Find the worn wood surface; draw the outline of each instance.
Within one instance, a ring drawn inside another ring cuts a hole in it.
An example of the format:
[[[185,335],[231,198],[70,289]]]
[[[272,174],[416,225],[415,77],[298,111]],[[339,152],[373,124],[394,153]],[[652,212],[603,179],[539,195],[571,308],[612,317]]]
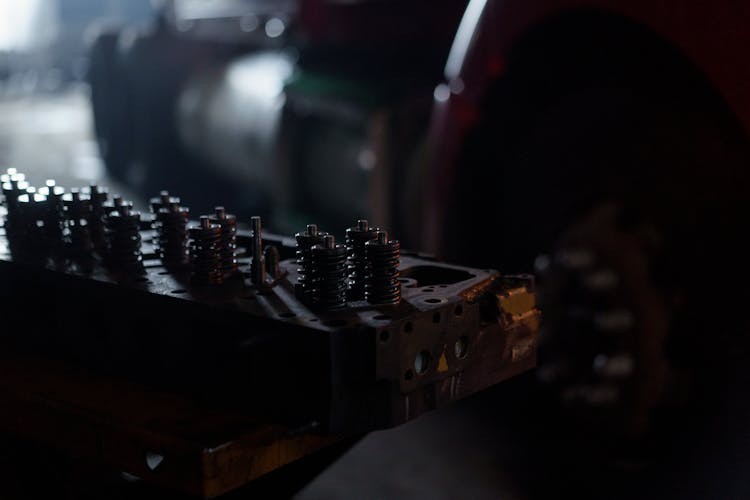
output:
[[[70,455],[93,460],[155,483],[200,496],[213,497],[239,487],[265,474],[339,440],[336,436],[318,436],[311,433],[295,433],[283,427],[255,421],[246,416],[200,407],[189,401],[172,395],[152,392],[121,382],[90,375],[76,368],[37,359],[15,357],[5,351],[0,359],[0,430],[62,448]]]

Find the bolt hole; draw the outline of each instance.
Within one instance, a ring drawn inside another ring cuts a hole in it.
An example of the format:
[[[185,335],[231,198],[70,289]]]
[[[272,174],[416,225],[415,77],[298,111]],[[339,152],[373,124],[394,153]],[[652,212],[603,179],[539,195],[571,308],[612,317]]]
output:
[[[170,291],[172,292],[170,293],[174,294],[182,294],[186,293],[186,290],[182,289],[178,289]]]
[[[438,312],[433,314],[433,319],[432,317],[433,323],[440,323],[441,319],[441,314]]]
[[[291,312],[285,312],[278,315],[282,318],[291,318],[296,317],[296,314]]]
[[[403,331],[406,333],[411,333],[413,330],[413,324],[410,322],[408,322],[404,324]]]
[[[418,286],[418,282],[414,279],[413,278],[401,277],[402,278],[398,278],[398,280],[404,288],[417,288]]]
[[[426,292],[434,292],[434,289],[432,288],[425,288],[421,291]]]
[[[388,330],[384,330],[380,332],[379,336],[380,340],[382,343],[386,343],[389,339],[390,338],[390,334]]]
[[[387,315],[382,315],[383,314],[372,317],[375,320],[381,321],[390,320],[391,318],[391,317]]]
[[[462,305],[457,305],[454,310],[454,314],[457,316],[462,316],[463,312],[463,308]]]
[[[449,286],[447,285],[439,285],[439,288],[446,288]]]
[[[431,358],[431,354],[426,350],[422,350],[416,357],[414,363],[414,369],[417,374],[421,375],[425,373],[428,369],[430,364]]]
[[[161,275],[169,275],[172,273],[169,271],[162,271],[157,274]]]
[[[435,298],[428,298],[430,299],[426,299],[425,302],[428,303],[433,304],[442,302],[441,301],[441,299]]]
[[[317,318],[310,318],[309,321],[312,322],[317,322],[320,320]]]
[[[413,379],[413,373],[410,369],[405,372],[404,377],[405,380],[409,381]]]
[[[454,354],[457,359],[461,359],[465,358],[468,352],[469,340],[467,336],[462,336],[454,343]]]

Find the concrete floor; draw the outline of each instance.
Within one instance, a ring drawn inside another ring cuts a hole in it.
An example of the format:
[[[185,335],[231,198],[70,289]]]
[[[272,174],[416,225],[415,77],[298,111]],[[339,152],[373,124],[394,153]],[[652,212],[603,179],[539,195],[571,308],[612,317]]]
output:
[[[412,499],[417,498],[446,499],[519,499],[524,497],[512,487],[513,483],[503,465],[507,457],[498,430],[471,412],[462,411],[464,404],[458,407],[436,411],[398,428],[370,434],[322,474],[297,496],[301,500],[332,498]]]
[[[472,401],[454,408],[435,412],[396,429],[371,433],[298,494],[299,500],[349,498],[396,499],[427,498],[516,499],[523,497],[511,486],[513,482],[502,464],[508,460],[508,451],[504,448],[505,430],[480,415]],[[108,178],[93,138],[91,112],[84,87],[60,95],[48,96],[33,96],[0,102],[0,167],[13,166],[24,172],[32,185],[41,185],[51,177],[64,187],[85,186],[93,182],[110,187],[110,191],[122,194],[142,208],[144,199]]]

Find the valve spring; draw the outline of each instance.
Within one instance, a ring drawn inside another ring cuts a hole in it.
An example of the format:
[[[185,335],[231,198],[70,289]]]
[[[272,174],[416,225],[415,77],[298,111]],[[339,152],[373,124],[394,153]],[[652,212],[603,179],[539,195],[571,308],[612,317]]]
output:
[[[136,211],[131,211],[129,203],[122,203],[119,210],[111,211],[106,217],[106,238],[107,242],[105,263],[113,269],[143,273],[144,271],[142,260],[140,226],[141,214]]]
[[[209,216],[200,216],[200,225],[188,228],[190,239],[189,249],[192,266],[192,281],[197,284],[212,285],[222,284],[223,279],[223,272],[221,266],[221,256],[220,252],[221,238],[221,226],[211,223]]]
[[[63,197],[63,202],[65,209],[64,216],[66,228],[64,238],[68,254],[74,259],[87,258],[91,258],[94,248],[89,221],[91,216],[91,199],[85,195],[81,195],[77,189],[72,189],[71,192]]]
[[[185,207],[181,207],[178,202],[171,202],[168,206],[160,208],[156,214],[155,228],[157,232],[156,243],[157,251],[160,258],[165,266],[180,266],[185,265],[189,262],[188,251],[187,225],[189,217],[189,209]]]
[[[7,169],[5,174],[0,175],[0,182],[3,186],[3,190],[5,191],[5,184],[9,184],[8,188],[16,189],[19,183],[25,182],[25,175],[17,172],[18,171],[14,168]]]
[[[73,221],[77,222],[83,220],[88,221],[90,213],[92,209],[91,200],[89,196],[82,194],[78,189],[74,188],[63,197],[63,201],[65,209],[65,219],[68,221]]]
[[[19,205],[19,197],[27,192],[29,185],[25,182],[23,174],[12,173],[14,174],[2,174],[2,188],[6,210],[5,219],[3,223],[9,244],[13,245],[21,240],[25,232],[24,224]]]
[[[296,256],[298,268],[298,281],[295,285],[295,296],[302,302],[306,304],[311,305],[313,301],[315,286],[315,279],[311,251],[312,247],[316,245],[322,245],[327,234],[319,232],[316,224],[309,224],[305,232],[296,233],[295,237],[297,245]]]
[[[400,302],[401,294],[401,285],[398,280],[399,274],[398,270],[400,251],[400,243],[396,240],[389,240],[387,232],[381,231],[377,233],[377,239],[366,242],[366,254],[369,268],[366,281],[365,294],[366,300],[371,303],[384,304],[396,304]]]
[[[106,214],[105,207],[109,200],[109,194],[107,189],[93,184],[89,188],[89,193],[91,209],[88,219],[88,224],[91,237],[95,250],[100,252],[104,252],[106,247],[106,242],[105,219]]]
[[[226,213],[225,207],[216,207],[214,215],[209,218],[211,223],[221,227],[221,236],[219,248],[222,269],[225,274],[232,274],[237,272],[238,268],[236,257],[236,239],[237,227],[236,216]]]
[[[337,309],[345,306],[347,293],[346,280],[347,265],[346,267],[347,247],[341,244],[336,244],[333,235],[326,235],[323,245],[316,245],[312,247],[311,252],[313,272],[315,277],[315,291],[313,297],[313,305],[322,309]]]
[[[16,224],[18,231],[15,237],[15,242],[11,242],[11,252],[26,260],[35,260],[46,255],[45,232],[44,222],[46,215],[46,197],[37,193],[31,186],[26,192],[18,197],[18,220]]]
[[[40,188],[39,193],[47,199],[43,209],[44,240],[44,244],[48,252],[56,255],[60,253],[64,245],[63,235],[64,223],[64,208],[63,199],[64,189],[56,185],[54,180],[47,180],[45,187]]]
[[[349,285],[348,298],[350,301],[365,300],[365,284],[367,272],[367,261],[365,253],[365,243],[376,238],[379,228],[370,228],[367,220],[358,220],[357,225],[346,230],[346,245],[348,257],[348,262],[347,269]]]

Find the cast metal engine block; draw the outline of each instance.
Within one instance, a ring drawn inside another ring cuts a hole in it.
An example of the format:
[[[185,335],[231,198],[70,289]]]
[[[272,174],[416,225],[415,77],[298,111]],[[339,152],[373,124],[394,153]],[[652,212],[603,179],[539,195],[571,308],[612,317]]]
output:
[[[378,302],[360,296],[335,304],[310,301],[300,290],[302,264],[299,245],[292,239],[260,232],[260,219],[253,218],[254,231],[234,228],[226,241],[234,255],[224,253],[222,280],[199,280],[187,254],[185,262],[165,261],[159,245],[160,232],[144,219],[126,245],[140,239],[136,260],[118,255],[117,266],[93,245],[82,262],[78,245],[75,253],[68,252],[76,226],[86,224],[66,218],[67,206],[61,203],[60,226],[48,227],[49,215],[37,218],[31,227],[41,235],[61,235],[57,244],[44,243],[45,252],[23,253],[28,248],[12,236],[12,224],[0,238],[0,292],[6,325],[0,334],[6,366],[20,367],[0,383],[5,398],[12,396],[17,419],[0,419],[0,427],[52,441],[57,439],[32,424],[17,426],[31,407],[15,380],[26,366],[38,366],[39,360],[80,370],[73,393],[84,394],[103,380],[113,380],[113,398],[123,383],[123,394],[164,394],[190,402],[190,412],[180,414],[166,408],[157,425],[150,419],[129,423],[125,415],[111,415],[99,396],[76,401],[87,408],[83,419],[78,408],[63,419],[67,426],[93,428],[95,446],[78,452],[98,457],[107,441],[124,433],[137,433],[141,454],[159,448],[160,457],[178,453],[201,481],[188,487],[179,479],[186,471],[159,477],[130,455],[110,446],[108,460],[127,472],[211,497],[324,446],[338,437],[396,425],[500,382],[535,366],[539,313],[534,304],[533,278],[446,264],[418,254],[399,253],[388,283],[397,283],[400,299]],[[211,466],[185,457],[194,452],[202,456],[225,453],[229,443],[244,443],[244,457],[258,463],[260,454],[271,453],[276,458],[254,472],[228,481],[225,476],[243,462],[216,462]],[[194,416],[208,408],[230,417],[237,433],[226,437],[227,424],[222,416],[222,438],[203,428],[211,418]],[[102,210],[105,232],[134,212],[121,200]],[[44,424],[62,426],[58,409],[69,406],[70,393],[62,390],[43,396],[57,416]],[[273,439],[249,446],[239,436],[258,433],[258,424],[278,430]],[[349,284],[336,263],[332,289],[336,298],[338,283]],[[338,248],[331,236],[324,246],[313,247],[311,255],[324,255],[323,247]],[[53,198],[33,193],[38,211]],[[269,452],[269,442],[286,448],[284,453]],[[157,411],[158,404],[143,405],[143,412]],[[185,224],[189,232],[201,228]]]

